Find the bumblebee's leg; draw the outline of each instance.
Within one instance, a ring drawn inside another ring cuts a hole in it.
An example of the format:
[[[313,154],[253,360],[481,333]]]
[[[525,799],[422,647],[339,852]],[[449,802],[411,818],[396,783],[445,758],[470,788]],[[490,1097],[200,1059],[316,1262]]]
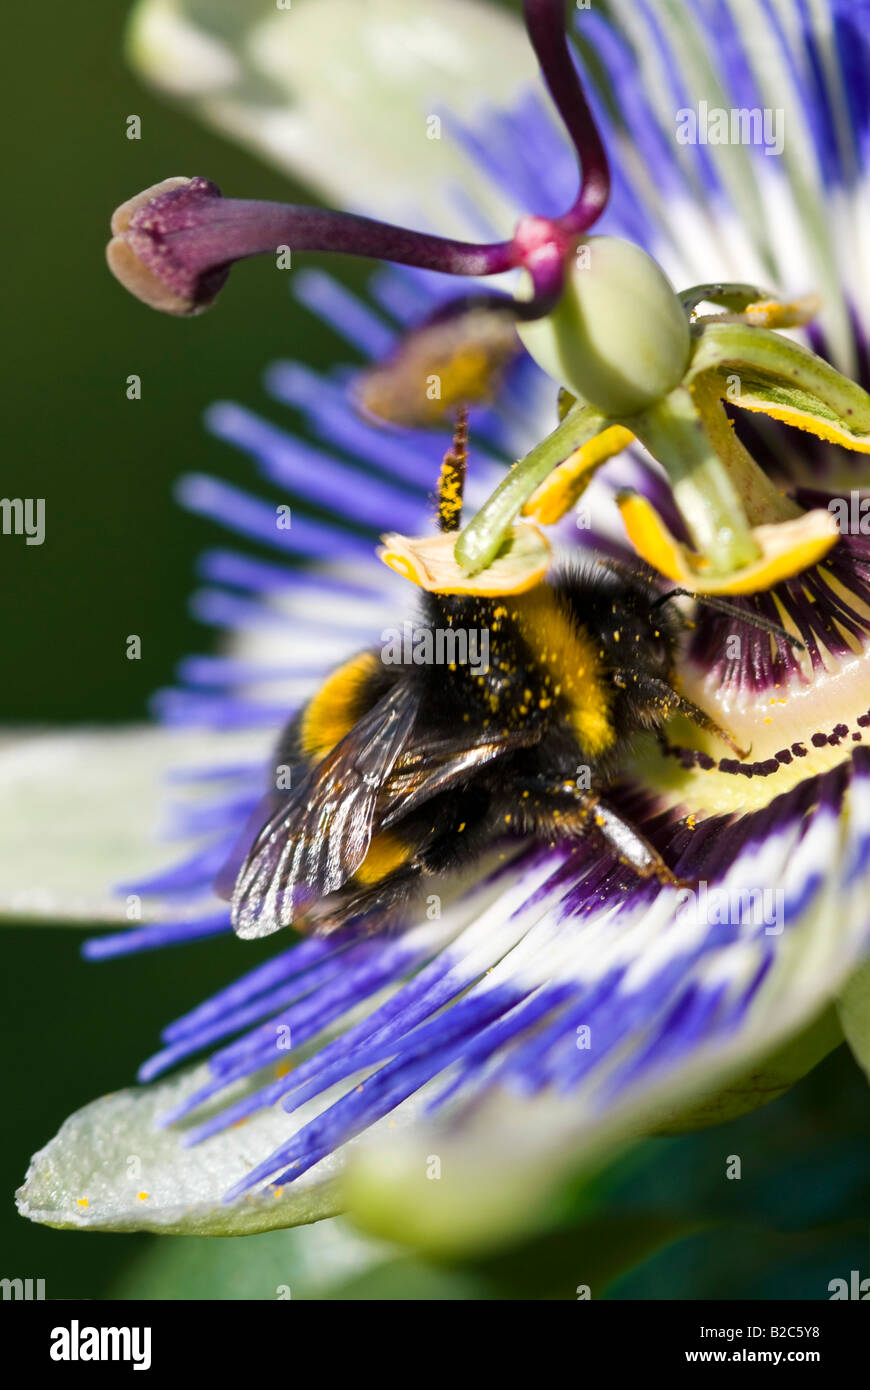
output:
[[[655,876],[663,885],[685,887],[685,881],[677,877],[652,845],[633,825],[593,792],[580,790],[564,779],[529,779],[517,785],[522,799],[525,826],[530,832],[561,838],[583,838],[592,833],[599,835],[620,860],[644,879]]]
[[[660,854],[641,833],[606,802],[595,799],[595,804],[591,814],[597,832],[617,855],[621,862],[629,866],[642,878],[656,877],[661,884],[682,887],[688,886],[688,881],[678,877],[662,858]]]
[[[632,692],[638,699],[668,715],[676,713],[682,713],[699,727],[721,739],[740,759],[745,759],[751,750],[741,748],[729,733],[702,709],[673,689],[666,681],[650,676],[640,675],[630,670],[618,670],[613,673],[614,683]]]
[[[412,903],[414,891],[424,870],[418,862],[412,862],[371,886],[359,887],[352,885],[315,903],[308,915],[306,930],[312,931],[318,936],[326,936],[352,922],[360,933],[371,934],[402,923],[405,909]]]

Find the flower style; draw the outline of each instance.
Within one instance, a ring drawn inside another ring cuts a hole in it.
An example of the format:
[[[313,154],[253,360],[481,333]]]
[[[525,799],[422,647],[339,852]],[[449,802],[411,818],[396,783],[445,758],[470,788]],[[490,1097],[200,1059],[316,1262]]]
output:
[[[836,524],[854,482],[845,460],[868,449],[870,410],[864,282],[840,273],[860,244],[870,49],[852,5],[832,3],[824,33],[796,6],[788,25],[724,2],[714,17],[694,2],[657,13],[619,1],[610,20],[577,11],[573,28],[597,80],[565,43],[562,5],[526,0],[527,28],[573,153],[536,93],[462,134],[486,175],[523,211],[511,239],[480,244],[386,226],[363,216],[223,199],[207,179],[170,180],[118,209],[109,263],[128,288],[169,313],[196,313],[215,299],[233,259],[281,247],[349,250],[398,263],[372,278],[373,311],[320,272],[295,272],[297,294],[374,362],[351,386],[288,362],[268,369],[269,392],[300,411],[329,449],[314,449],[231,403],[211,408],[210,428],[251,455],[264,479],[334,513],[327,523],[294,509],[292,528],[279,530],[270,506],[212,478],[185,479],[184,504],[306,568],[219,550],[206,555],[198,613],[232,634],[231,656],[191,659],[157,708],[169,725],[215,729],[213,762],[200,781],[223,795],[185,812],[184,830],[211,837],[177,867],[124,888],[153,905],[152,924],[91,942],[94,958],[229,930],[229,915],[209,886],[258,803],[266,757],[235,762],[217,749],[238,736],[266,748],[312,680],[378,635],[403,602],[404,587],[374,561],[372,540],[387,519],[412,537],[422,526],[443,440],[417,406],[376,425],[370,417],[441,352],[449,375],[473,342],[502,385],[489,404],[490,371],[459,371],[455,400],[474,402],[468,501],[479,508],[455,546],[455,572],[478,584],[515,541],[521,512],[553,527],[561,550],[630,558],[624,539],[674,583],[727,600],[695,626],[681,659],[682,689],[751,754],[725,757],[713,736],[675,719],[664,739],[642,734],[615,797],[691,890],[641,879],[592,845],[502,846],[482,871],[451,884],[399,934],[357,935],[352,927],[293,944],[172,1025],[140,1078],[147,1083],[217,1044],[206,1062],[160,1083],[101,1100],[72,1118],[34,1161],[20,1200],[25,1215],[57,1225],[237,1233],[314,1219],[348,1203],[375,1231],[436,1246],[481,1239],[532,1216],[562,1179],[643,1131],[726,1118],[777,1094],[847,1036],[866,1061],[864,961],[870,942],[864,898],[868,845],[870,539]],[[754,145],[679,145],[672,136],[675,103],[762,108],[775,96],[790,122],[781,162]],[[515,269],[527,277],[513,296],[479,287],[459,300],[443,273],[477,278]],[[135,1150],[151,1165],[148,1204],[130,1197],[120,1155]],[[555,380],[563,388],[560,423],[549,430]],[[775,330],[807,327],[813,350]],[[444,1177],[427,1182],[426,1156],[436,1153]],[[817,211],[826,199],[840,211],[835,225]],[[500,477],[503,456],[522,460]]]

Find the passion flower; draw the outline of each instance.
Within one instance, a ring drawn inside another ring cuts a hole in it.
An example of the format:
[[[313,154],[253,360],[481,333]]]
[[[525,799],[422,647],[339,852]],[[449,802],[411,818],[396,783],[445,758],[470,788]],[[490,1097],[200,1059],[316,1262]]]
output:
[[[846,5],[833,5],[825,68],[811,61],[819,38],[803,5],[748,37],[733,6],[719,6],[714,45],[706,6],[612,6],[620,24],[577,13],[613,100],[583,99],[558,6],[529,2],[529,33],[575,149],[570,152],[537,100],[512,117],[514,164],[490,159],[521,205],[530,186],[552,203],[579,153],[585,181],[567,220],[572,259],[605,202],[608,164],[617,173],[602,235],[615,237],[614,262],[628,263],[623,242],[642,244],[636,275],[660,308],[661,340],[672,344],[630,402],[598,396],[609,349],[596,320],[588,351],[557,370],[572,399],[552,433],[553,384],[526,353],[516,356],[496,412],[472,414],[469,495],[485,504],[460,538],[462,569],[484,572],[521,509],[543,510],[568,558],[632,560],[618,527],[620,505],[637,546],[673,582],[730,594],[727,611],[699,610],[679,666],[684,690],[750,751],[744,759],[676,719],[661,740],[640,738],[611,793],[690,889],[640,879],[589,845],[513,846],[497,864],[444,891],[396,935],[354,931],[295,942],[168,1026],[137,1087],[81,1110],[34,1159],[19,1202],[33,1220],[89,1228],[240,1233],[315,1219],[347,1204],[372,1230],[439,1248],[490,1241],[533,1218],[561,1181],[639,1133],[720,1120],[779,1094],[847,1034],[867,1065],[861,969],[869,950],[866,892],[870,832],[869,539],[831,530],[858,475],[843,471],[841,445],[862,453],[870,305],[851,273],[851,233],[861,227],[861,170],[870,56]],[[299,508],[289,529],[278,529],[269,503],[211,477],[183,481],[184,504],[272,554],[209,551],[195,611],[230,635],[229,655],[192,658],[156,706],[167,725],[214,736],[197,785],[216,794],[185,809],[178,826],[197,842],[180,864],[123,886],[144,904],[146,924],[93,940],[88,953],[99,958],[230,931],[229,913],[210,887],[275,769],[269,750],[290,709],[328,668],[375,638],[396,611],[395,580],[373,557],[383,522],[421,531],[444,440],[427,432],[360,419],[353,391],[296,363],[273,364],[267,376],[270,394],[301,411],[322,447],[313,447],[234,403],[211,408],[211,431],[246,452],[263,479],[333,511],[328,523]],[[325,215],[317,236],[371,236],[370,251],[411,265],[377,274],[371,308],[320,275],[297,281],[298,291],[380,362],[408,325],[444,311],[444,287],[418,274],[430,252],[467,274],[512,265],[532,278],[534,318],[562,351],[561,316],[586,313],[588,284],[567,300],[565,245],[520,235],[486,247],[401,241],[397,232]],[[680,54],[714,50],[722,91],[767,90],[752,55],[772,51],[794,83],[795,147],[780,170],[759,150],[678,146],[667,126],[673,98],[655,82],[654,49],[699,100],[706,96],[703,71],[681,67]],[[216,192],[185,185],[204,221],[177,233],[163,222],[142,263],[187,304],[201,302],[203,278],[227,267]],[[823,301],[812,327],[813,354],[776,331],[808,317],[800,295],[817,284]],[[148,1165],[147,1204],[125,1180],[130,1151]],[[842,207],[845,250],[807,190]],[[258,216],[230,211],[239,255]],[[681,297],[686,343],[665,284],[696,285]],[[641,352],[621,309],[613,340]],[[499,117],[493,117],[477,148],[498,150]],[[786,286],[776,299],[760,293],[768,277]],[[497,487],[501,461],[524,459]],[[429,1156],[439,1157],[441,1180],[429,1180]],[[849,115],[832,134],[825,112]],[[208,1060],[166,1077],[204,1052]]]

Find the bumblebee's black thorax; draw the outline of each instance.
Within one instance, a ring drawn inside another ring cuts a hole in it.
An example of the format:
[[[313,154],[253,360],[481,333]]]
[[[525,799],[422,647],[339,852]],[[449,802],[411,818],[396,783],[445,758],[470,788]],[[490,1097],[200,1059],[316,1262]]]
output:
[[[544,759],[551,770],[569,772],[581,761],[597,775],[608,775],[624,753],[627,742],[637,730],[655,721],[648,708],[648,679],[669,680],[675,627],[673,616],[650,608],[658,593],[645,584],[581,571],[569,572],[524,594],[487,599],[429,595],[425,617],[427,625],[480,634],[473,649],[488,652],[488,666],[423,667],[417,677],[425,688],[421,704],[428,717],[455,729],[458,720],[496,734],[523,728],[541,730],[540,750],[533,758],[525,751],[516,755],[523,764]]]

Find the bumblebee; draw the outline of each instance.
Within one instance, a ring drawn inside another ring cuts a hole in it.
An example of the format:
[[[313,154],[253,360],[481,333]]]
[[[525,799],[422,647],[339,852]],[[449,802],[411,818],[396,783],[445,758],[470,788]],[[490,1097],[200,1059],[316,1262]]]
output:
[[[353,921],[372,931],[393,918],[427,879],[460,868],[509,835],[547,841],[582,840],[611,853],[637,875],[675,885],[675,875],[650,842],[601,795],[627,762],[633,738],[640,730],[658,730],[678,711],[734,746],[723,729],[673,688],[677,639],[686,623],[673,600],[680,589],[664,595],[647,574],[598,566],[560,571],[524,592],[492,595],[427,592],[412,649],[387,662],[379,648],[363,651],[335,670],[283,732],[276,754],[278,765],[292,767],[291,790],[271,795],[232,893],[233,926],[240,937],[261,937],[284,926],[324,934]],[[458,530],[467,453],[467,427],[462,416],[441,473],[438,492],[438,526],[444,533]],[[415,661],[413,651],[437,649],[437,635],[486,634],[489,661]]]

